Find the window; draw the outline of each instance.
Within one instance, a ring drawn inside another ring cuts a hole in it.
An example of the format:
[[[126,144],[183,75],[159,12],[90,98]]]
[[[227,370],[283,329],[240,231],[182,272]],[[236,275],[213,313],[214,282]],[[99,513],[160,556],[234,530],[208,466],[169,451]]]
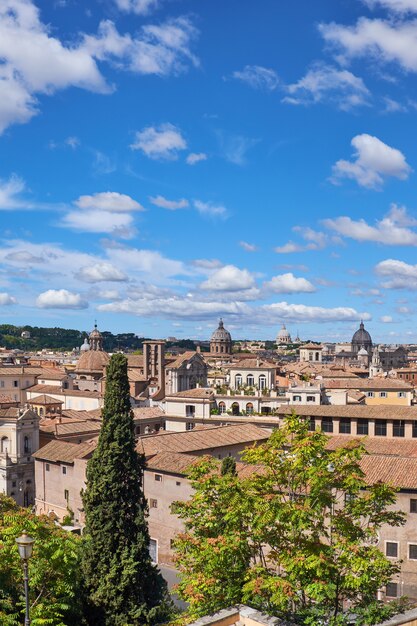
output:
[[[387,436],[387,420],[386,420],[379,419],[375,420],[375,435],[378,436]]]
[[[186,416],[189,417],[194,417],[195,415],[195,405],[186,405]]]
[[[68,467],[64,466],[62,468],[62,474],[66,475],[67,473],[67,468]]]
[[[391,583],[387,583],[386,588],[386,596],[396,598],[398,595],[398,584],[393,582],[389,582]]]
[[[16,481],[12,481],[12,487],[16,487],[17,485]]]
[[[370,398],[374,398],[374,394],[375,396],[374,392],[370,391],[368,392],[367,393],[367,397]]]
[[[398,544],[399,543],[395,542],[386,541],[385,544],[385,552],[387,557],[397,558],[398,556]]]
[[[218,406],[219,406],[219,413],[222,414],[226,413],[226,404],[224,402],[220,402]]]
[[[187,422],[186,425],[186,430],[191,430],[194,428],[195,424],[192,422]]]
[[[162,475],[160,474],[155,474],[154,477],[155,481],[160,482],[162,482]]]
[[[249,374],[247,377],[247,385],[250,386],[254,386],[254,378],[253,374]]]
[[[18,380],[14,380],[13,383],[13,387],[17,388],[19,386],[19,382]]]
[[[152,508],[156,508],[158,507],[158,503],[156,499],[150,499],[150,507]]]
[[[45,470],[49,472],[50,470],[50,466],[47,462],[45,466]]]
[[[157,563],[158,553],[158,544],[157,540],[151,538],[150,540],[149,549],[150,556],[153,563]]]
[[[247,403],[246,406],[246,412],[248,415],[252,415],[254,411],[254,408],[252,403]]]
[[[324,432],[328,432],[332,433],[333,431],[333,419],[324,417],[322,420],[322,431]]]
[[[262,376],[259,376],[259,389],[262,390],[266,388],[266,377],[264,375],[260,375]]]
[[[380,392],[379,395],[380,398],[387,398],[387,394],[388,396],[387,392]]]
[[[176,486],[181,486],[181,482],[180,481],[176,481]]]
[[[369,423],[367,419],[358,419],[357,422],[357,434],[360,435],[368,435],[369,429]]]
[[[4,388],[5,384],[4,380],[1,380],[0,383],[0,387],[3,388]]]
[[[30,453],[30,441],[28,436],[25,436],[24,439],[24,453]]]
[[[410,512],[413,513],[417,513],[417,499],[410,499]]]
[[[293,395],[293,402],[301,402],[302,398],[301,395]]]
[[[314,432],[316,429],[316,425],[314,416],[309,418],[308,430]]]
[[[393,422],[393,436],[396,437],[404,437],[405,435],[405,421],[403,420],[398,420]]]
[[[417,420],[414,420],[412,426],[412,436],[413,438],[417,438]]]
[[[406,396],[406,392],[402,391],[400,392],[398,392],[397,395],[398,398],[405,398]]]
[[[238,388],[242,386],[242,375],[240,374],[236,374],[235,379],[235,384],[236,388]]]
[[[8,438],[9,437],[4,436],[1,440],[1,445],[0,449],[1,453],[5,453],[10,451],[10,442]]]
[[[316,400],[315,396],[310,396],[312,395],[308,396],[307,397],[307,402],[315,402]]]
[[[351,422],[349,418],[341,418],[339,422],[339,433],[344,434],[350,434],[351,432]]]
[[[412,560],[417,560],[417,544],[409,544],[409,559]]]
[[[64,492],[64,497],[67,502],[68,502],[69,498],[69,490],[65,489]]]
[[[237,416],[240,414],[240,408],[238,403],[234,402],[231,407],[232,411],[232,415]]]

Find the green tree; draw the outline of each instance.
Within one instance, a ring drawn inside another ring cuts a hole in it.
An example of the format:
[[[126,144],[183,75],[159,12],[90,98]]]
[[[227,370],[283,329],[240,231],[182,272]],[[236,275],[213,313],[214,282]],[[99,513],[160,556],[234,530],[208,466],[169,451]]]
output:
[[[24,614],[23,577],[22,565],[15,540],[24,530],[35,539],[33,555],[29,562],[30,594],[30,612],[33,626],[39,626],[47,624],[51,626],[78,626],[83,623],[79,598],[79,572],[80,538],[64,531],[55,525],[53,521],[45,516],[37,516],[18,506],[13,499],[0,494],[0,625],[5,626],[21,626]]]
[[[185,522],[186,532],[177,542],[177,560],[183,574],[178,593],[190,603],[191,611],[197,615],[227,606],[222,595],[216,595],[218,580],[224,589],[233,582],[234,602],[245,602],[267,612],[314,623],[340,624],[348,619],[347,607],[358,616],[358,623],[374,623],[388,614],[383,605],[375,600],[377,593],[398,571],[398,565],[385,557],[377,547],[378,532],[382,525],[398,526],[404,523],[404,514],[389,509],[396,500],[395,490],[382,483],[368,486],[359,462],[366,452],[362,443],[355,442],[334,450],[327,450],[328,438],[321,432],[309,432],[307,421],[293,414],[286,419],[284,427],[274,432],[267,442],[249,449],[243,455],[243,460],[252,466],[252,472],[239,477],[218,475],[210,465],[193,467],[190,475],[195,492],[190,502],[177,504],[175,510]],[[247,560],[241,559],[238,578],[221,563],[222,553],[233,553],[237,561],[243,553]],[[221,550],[216,552],[209,547],[220,542]],[[234,539],[238,536],[242,540],[238,545]]]
[[[99,626],[143,625],[158,622],[165,616],[169,608],[166,585],[156,567],[152,564],[149,552],[149,536],[146,518],[147,514],[147,505],[142,489],[144,458],[136,452],[127,369],[127,360],[122,354],[114,354],[107,368],[106,388],[102,416],[103,422],[98,444],[87,466],[87,486],[83,497],[86,519],[83,570],[88,592],[89,607],[87,613],[90,623]]]

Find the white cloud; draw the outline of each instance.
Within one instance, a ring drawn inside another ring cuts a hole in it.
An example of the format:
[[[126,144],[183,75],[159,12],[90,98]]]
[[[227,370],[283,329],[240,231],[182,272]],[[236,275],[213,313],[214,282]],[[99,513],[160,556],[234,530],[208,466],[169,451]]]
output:
[[[121,212],[138,211],[144,211],[143,207],[136,201],[129,196],[121,193],[107,191],[109,192],[102,192],[91,195],[81,195],[74,203],[79,209],[88,210],[96,210],[113,212],[117,213]]]
[[[255,286],[255,281],[253,275],[248,270],[244,269],[242,270],[233,265],[226,265],[212,273],[210,277],[199,286],[204,290],[217,291],[240,291],[249,289]]]
[[[130,147],[134,150],[140,150],[148,157],[152,159],[175,160],[178,158],[178,152],[187,148],[187,144],[179,129],[170,123],[166,123],[156,127],[147,127],[140,131],[136,132],[135,142]]]
[[[340,179],[345,178],[350,178],[355,180],[361,186],[372,189],[376,189],[380,188],[386,177],[393,177],[403,180],[407,179],[411,171],[411,167],[407,163],[404,155],[400,150],[390,147],[376,137],[366,134],[356,136],[352,139],[351,144],[355,149],[352,161],[342,160],[337,161],[333,167],[332,182],[337,184]]]
[[[17,303],[16,299],[14,297],[7,293],[3,292],[4,293],[0,293],[0,306],[9,306]]]
[[[392,316],[386,315],[380,317],[380,321],[383,323],[392,323],[393,321],[393,320]]]
[[[385,107],[383,111],[385,113],[392,113],[405,112],[408,110],[406,106],[395,100],[389,97],[384,97],[383,100]]]
[[[226,208],[222,205],[217,204],[210,202],[205,202],[198,200],[194,200],[193,204],[199,213],[206,216],[227,218],[228,213]]]
[[[74,150],[78,148],[79,147],[81,143],[79,138],[75,136],[68,136],[64,141],[65,144]]]
[[[191,153],[187,156],[186,161],[186,163],[190,165],[194,165],[199,162],[207,160],[207,154],[206,154],[202,152],[200,153]]]
[[[338,58],[343,62],[355,57],[365,57],[382,63],[397,62],[404,70],[413,72],[417,71],[417,30],[415,21],[372,19],[361,17],[354,26],[345,26],[334,23],[320,24],[319,30],[326,41],[342,51]]]
[[[275,247],[274,250],[276,253],[283,254],[299,252],[303,250],[303,246],[302,246],[291,241],[290,241],[285,244],[284,245]]]
[[[243,135],[237,135],[222,131],[217,131],[217,135],[220,145],[222,155],[227,161],[237,165],[244,166],[247,162],[247,153],[252,147],[258,143],[258,140],[249,138]]]
[[[243,70],[233,72],[233,78],[243,81],[253,88],[271,91],[275,90],[279,84],[280,80],[276,72],[271,69],[256,65],[246,65]]]
[[[371,316],[367,313],[358,313],[355,309],[348,307],[339,307],[331,308],[308,306],[301,304],[289,304],[286,302],[281,302],[268,305],[263,305],[262,310],[274,316],[275,320],[297,321],[301,322],[308,321],[324,322],[341,321],[356,321],[361,317],[364,321],[369,320]]]
[[[149,197],[150,202],[154,205],[164,209],[173,210],[183,209],[189,207],[189,202],[184,198],[177,200],[170,200],[160,195],[153,197]]]
[[[392,205],[390,212],[381,220],[377,220],[374,226],[368,224],[364,219],[354,220],[346,216],[323,220],[323,224],[328,228],[338,233],[339,235],[353,239],[360,242],[370,241],[387,245],[412,246],[417,246],[417,234],[407,226],[416,224],[415,220],[408,216],[405,208]]]
[[[38,295],[36,302],[36,304],[39,308],[72,309],[84,309],[88,307],[88,303],[82,299],[81,295],[77,293],[73,293],[65,289],[56,290],[50,289]]]
[[[289,95],[283,98],[283,102],[298,105],[305,105],[316,104],[325,101],[334,103],[342,110],[347,111],[359,106],[369,105],[370,93],[362,79],[356,76],[346,69],[341,69],[323,64],[318,64],[307,72],[305,76],[295,83],[287,85],[285,89]]]
[[[29,204],[22,199],[21,195],[25,188],[25,183],[22,179],[15,175],[13,175],[7,180],[0,180],[0,210],[10,210],[24,208],[28,208]]]
[[[258,249],[256,245],[244,241],[240,241],[239,244],[245,251],[250,252],[254,252]]]
[[[191,51],[191,45],[199,33],[188,17],[178,17],[157,25],[145,24],[134,38],[129,33],[121,35],[111,21],[101,21],[97,34],[76,33],[76,41],[65,44],[51,34],[52,28],[42,23],[38,9],[31,0],[3,0],[0,6],[0,57],[2,61],[0,68],[0,134],[11,124],[27,122],[39,112],[38,94],[51,95],[57,91],[71,87],[76,87],[103,94],[112,92],[97,65],[97,60],[116,64],[118,68],[142,74],[175,75],[185,70],[190,63],[195,66],[200,62]],[[152,0],[120,0],[134,9],[144,9],[152,4]]]
[[[395,13],[417,13],[417,0],[363,0],[365,4],[372,8],[379,6]]]
[[[275,293],[282,293],[286,294],[295,293],[311,293],[316,291],[316,289],[312,283],[303,277],[295,277],[291,272],[272,277],[270,281],[264,283],[264,288]]]
[[[134,13],[138,15],[147,15],[152,10],[157,8],[159,4],[159,0],[115,0],[117,7],[121,10],[125,12],[130,12]]]
[[[101,233],[107,233],[128,238],[134,232],[133,223],[133,217],[128,213],[113,213],[108,211],[92,210],[86,211],[69,211],[63,218],[60,225],[80,232]]]
[[[75,274],[76,278],[84,282],[92,283],[109,281],[110,282],[116,282],[127,281],[128,277],[121,271],[110,263],[106,262],[101,262],[94,265],[83,267]]]
[[[376,274],[387,279],[382,283],[382,287],[389,289],[398,289],[417,290],[417,265],[412,265],[396,259],[386,259],[376,265],[375,270]]]

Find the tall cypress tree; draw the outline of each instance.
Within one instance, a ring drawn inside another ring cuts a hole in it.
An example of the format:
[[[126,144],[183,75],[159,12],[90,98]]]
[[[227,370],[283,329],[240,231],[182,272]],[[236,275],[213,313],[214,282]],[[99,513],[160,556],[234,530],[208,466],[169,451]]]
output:
[[[99,626],[145,625],[159,622],[166,617],[169,607],[166,584],[151,560],[149,552],[150,541],[147,524],[147,504],[142,490],[143,474],[145,464],[144,457],[136,453],[127,369],[127,360],[122,354],[116,354],[111,357],[107,370],[106,388],[102,416],[103,421],[97,447],[87,465],[87,486],[83,498],[86,519],[85,534],[85,549],[83,555],[83,571],[87,596],[87,616],[90,623]]]

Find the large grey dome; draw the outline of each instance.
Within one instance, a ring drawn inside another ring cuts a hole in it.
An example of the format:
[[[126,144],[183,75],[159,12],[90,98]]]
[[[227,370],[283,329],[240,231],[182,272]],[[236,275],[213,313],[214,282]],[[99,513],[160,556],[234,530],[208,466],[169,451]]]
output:
[[[361,321],[359,328],[353,335],[351,343],[352,347],[352,351],[357,353],[361,348],[365,348],[368,352],[372,347],[372,341],[371,337],[369,333],[364,326],[363,321]]]
[[[218,328],[213,333],[211,338],[211,342],[224,342],[228,343],[232,341],[230,332],[228,331],[224,328],[224,324],[222,319],[220,319]]]
[[[291,337],[289,332],[286,328],[285,324],[282,324],[282,326],[276,337],[276,342],[277,344],[286,343],[291,343]]]

